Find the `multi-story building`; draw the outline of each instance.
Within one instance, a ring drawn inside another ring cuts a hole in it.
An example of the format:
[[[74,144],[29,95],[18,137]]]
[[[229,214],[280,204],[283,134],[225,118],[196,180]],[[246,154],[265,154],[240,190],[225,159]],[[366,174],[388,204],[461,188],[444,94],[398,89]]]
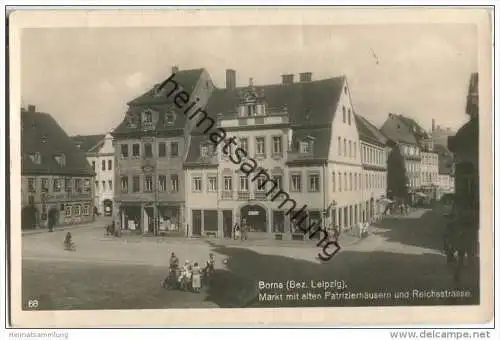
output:
[[[185,195],[183,163],[191,137],[190,133],[191,127],[186,111],[180,109],[180,103],[186,103],[191,99],[198,109],[204,107],[213,86],[209,76],[204,69],[181,71],[173,67],[172,76],[137,98],[128,103],[129,108],[123,121],[112,133],[115,144],[115,180],[114,219],[123,231],[134,231],[154,234],[163,233],[186,234],[185,211]]]
[[[324,218],[327,225],[337,224],[345,228],[352,226],[358,222],[367,208],[362,197],[362,170],[360,144],[346,78],[341,77],[312,81],[312,74],[308,72],[300,74],[300,80],[294,83],[294,74],[283,75],[281,84],[256,86],[251,79],[246,87],[236,87],[236,72],[229,69],[226,74],[226,88],[213,90],[206,108],[207,115],[216,118],[216,126],[224,132],[226,142],[214,147],[206,133],[193,135],[185,163],[186,175],[186,220],[190,236],[211,235],[218,237],[230,237],[235,224],[245,224],[249,226],[252,238],[305,239],[304,235],[290,220],[290,215],[307,216],[306,225]]]
[[[113,209],[114,187],[114,177],[115,151],[113,144],[113,137],[109,133],[105,135],[79,135],[71,137],[72,140],[77,147],[85,152],[88,161],[91,165],[96,174],[94,181],[94,205],[96,213],[111,216]]]
[[[479,120],[479,93],[478,73],[474,73],[470,76],[466,107],[466,112],[471,119],[457,131],[456,135],[449,138],[448,143],[449,150],[454,153],[455,181],[455,202],[457,210],[472,214],[477,227],[479,222]]]
[[[387,160],[389,149],[387,144],[388,140],[386,136],[375,126],[365,118],[356,113],[356,120],[361,146],[362,174],[362,179],[359,183],[362,187],[362,195],[365,208],[362,215],[362,221],[370,220],[374,218],[379,218],[383,212],[383,205],[379,204],[381,199],[385,197],[387,192]]]
[[[421,185],[421,156],[420,146],[415,134],[415,125],[410,121],[413,121],[401,115],[390,113],[387,119],[384,123],[381,128],[382,133],[387,136],[390,140],[398,146],[403,157],[405,164],[408,188],[410,192],[417,190]]]
[[[434,148],[438,155],[439,164],[438,183],[438,200],[443,194],[450,193],[454,193],[454,177],[453,154],[446,147],[440,144],[435,144]]]
[[[433,118],[432,123],[431,137],[433,141],[435,146],[438,145],[447,146],[449,136],[453,136],[455,133],[455,131],[448,127],[443,127],[439,125],[436,126],[435,121]]]
[[[21,109],[22,137],[22,181],[21,185],[22,199],[22,225],[23,229],[83,223],[93,220],[93,189],[92,184],[94,173],[87,161],[83,152],[75,147],[66,133],[49,114],[37,112],[35,106],[30,105],[27,110]]]

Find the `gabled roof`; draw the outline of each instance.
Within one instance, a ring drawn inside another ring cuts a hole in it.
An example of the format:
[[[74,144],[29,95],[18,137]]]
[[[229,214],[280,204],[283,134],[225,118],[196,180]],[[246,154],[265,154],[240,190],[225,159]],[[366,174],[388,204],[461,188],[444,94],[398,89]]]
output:
[[[70,138],[77,147],[85,152],[94,152],[97,146],[104,140],[105,136],[104,134],[99,134],[97,135],[81,135],[71,136]]]
[[[389,117],[386,121],[381,128],[381,131],[390,139],[394,141],[408,144],[419,145],[422,138],[421,136],[425,134],[426,136],[425,130],[420,127],[413,119],[405,117],[406,116],[395,114],[389,114]]]
[[[48,174],[46,175],[88,176],[92,176],[94,172],[87,160],[83,151],[77,148],[63,129],[59,125],[50,114],[21,110],[22,123],[21,144],[22,166],[22,174],[27,175]],[[61,166],[57,163],[54,157],[64,153],[65,161],[65,165]],[[30,154],[40,153],[41,161],[38,165],[31,160]]]
[[[174,75],[175,77],[174,79],[180,84],[187,93],[191,94],[193,91],[201,75],[204,70],[202,67],[198,69],[184,70],[176,72]],[[156,89],[159,84],[157,84],[143,94],[138,97],[127,103],[129,105],[141,105],[162,104],[166,101],[164,98],[155,96]]]
[[[355,120],[359,136],[361,140],[369,142],[378,144],[384,146],[387,144],[388,140],[387,136],[374,125],[365,118],[359,114],[355,114]]]
[[[281,113],[285,108],[291,125],[329,125],[333,120],[338,101],[340,98],[345,80],[344,76],[320,80],[287,84],[275,84],[260,86],[254,86],[254,90],[263,97],[267,105],[269,111],[281,111]],[[221,115],[226,118],[235,114],[240,101],[240,93],[246,89],[246,86],[233,89],[215,89],[210,98],[206,110],[209,115]]]
[[[162,95],[158,96],[156,94],[158,83],[145,93],[128,103],[129,107],[123,120],[112,133],[112,135],[134,133],[138,130],[134,128],[130,128],[127,121],[127,117],[134,116],[138,116],[145,108],[157,111],[161,113],[154,131],[172,131],[179,130],[181,134],[186,125],[186,117],[183,111],[177,107],[173,101],[174,96],[167,97]],[[205,69],[196,69],[176,72],[174,80],[188,93],[192,94],[204,70]],[[164,116],[165,105],[169,107],[168,111],[175,113],[174,125],[165,125],[165,114]]]

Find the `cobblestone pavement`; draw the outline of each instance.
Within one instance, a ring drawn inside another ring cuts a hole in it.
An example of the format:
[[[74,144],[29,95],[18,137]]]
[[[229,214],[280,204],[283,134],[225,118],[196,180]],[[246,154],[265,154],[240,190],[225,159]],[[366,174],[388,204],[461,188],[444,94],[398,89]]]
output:
[[[466,268],[462,282],[455,284],[441,251],[443,219],[439,209],[415,211],[406,216],[390,216],[371,229],[372,235],[360,241],[341,239],[342,250],[330,262],[322,263],[316,257],[319,250],[313,243],[289,243],[278,245],[279,241],[259,242],[255,241],[236,244],[232,241],[222,241],[216,242],[196,239],[139,237],[114,238],[105,236],[103,227],[91,226],[71,230],[78,249],[74,252],[64,251],[62,245],[65,232],[61,231],[23,235],[23,296],[43,295],[48,305],[58,308],[123,308],[208,307],[263,306],[256,302],[258,282],[282,282],[288,280],[335,280],[344,282],[350,290],[359,292],[424,290],[435,289],[460,289],[476,293],[478,289],[477,267],[473,266]],[[218,274],[215,287],[198,294],[162,290],[158,285],[167,268],[169,256],[173,250],[182,261],[186,259],[203,263],[212,251],[216,256]],[[414,300],[405,302],[412,304],[427,304],[474,303],[475,299],[465,301],[448,299],[428,299],[424,301]],[[372,305],[396,302],[371,301]]]

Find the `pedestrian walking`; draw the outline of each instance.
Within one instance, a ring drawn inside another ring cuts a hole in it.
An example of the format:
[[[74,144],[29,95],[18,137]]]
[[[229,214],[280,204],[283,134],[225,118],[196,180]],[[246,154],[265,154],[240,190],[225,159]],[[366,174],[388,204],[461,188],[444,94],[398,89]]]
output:
[[[234,227],[234,238],[235,240],[240,239],[241,235],[241,233],[240,226],[236,223]]]
[[[195,293],[199,293],[200,292],[201,284],[201,270],[197,262],[195,262],[193,267],[192,270],[192,288]]]

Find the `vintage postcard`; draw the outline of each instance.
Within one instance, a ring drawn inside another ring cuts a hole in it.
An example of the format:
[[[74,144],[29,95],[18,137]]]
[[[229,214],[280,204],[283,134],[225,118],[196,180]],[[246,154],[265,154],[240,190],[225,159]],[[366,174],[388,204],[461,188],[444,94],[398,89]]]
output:
[[[9,18],[11,162],[10,293],[12,324],[23,327],[312,325],[320,326],[488,322],[493,316],[492,113],[492,12],[487,8],[457,8],[305,7],[301,8],[228,8],[196,9],[12,11]]]

